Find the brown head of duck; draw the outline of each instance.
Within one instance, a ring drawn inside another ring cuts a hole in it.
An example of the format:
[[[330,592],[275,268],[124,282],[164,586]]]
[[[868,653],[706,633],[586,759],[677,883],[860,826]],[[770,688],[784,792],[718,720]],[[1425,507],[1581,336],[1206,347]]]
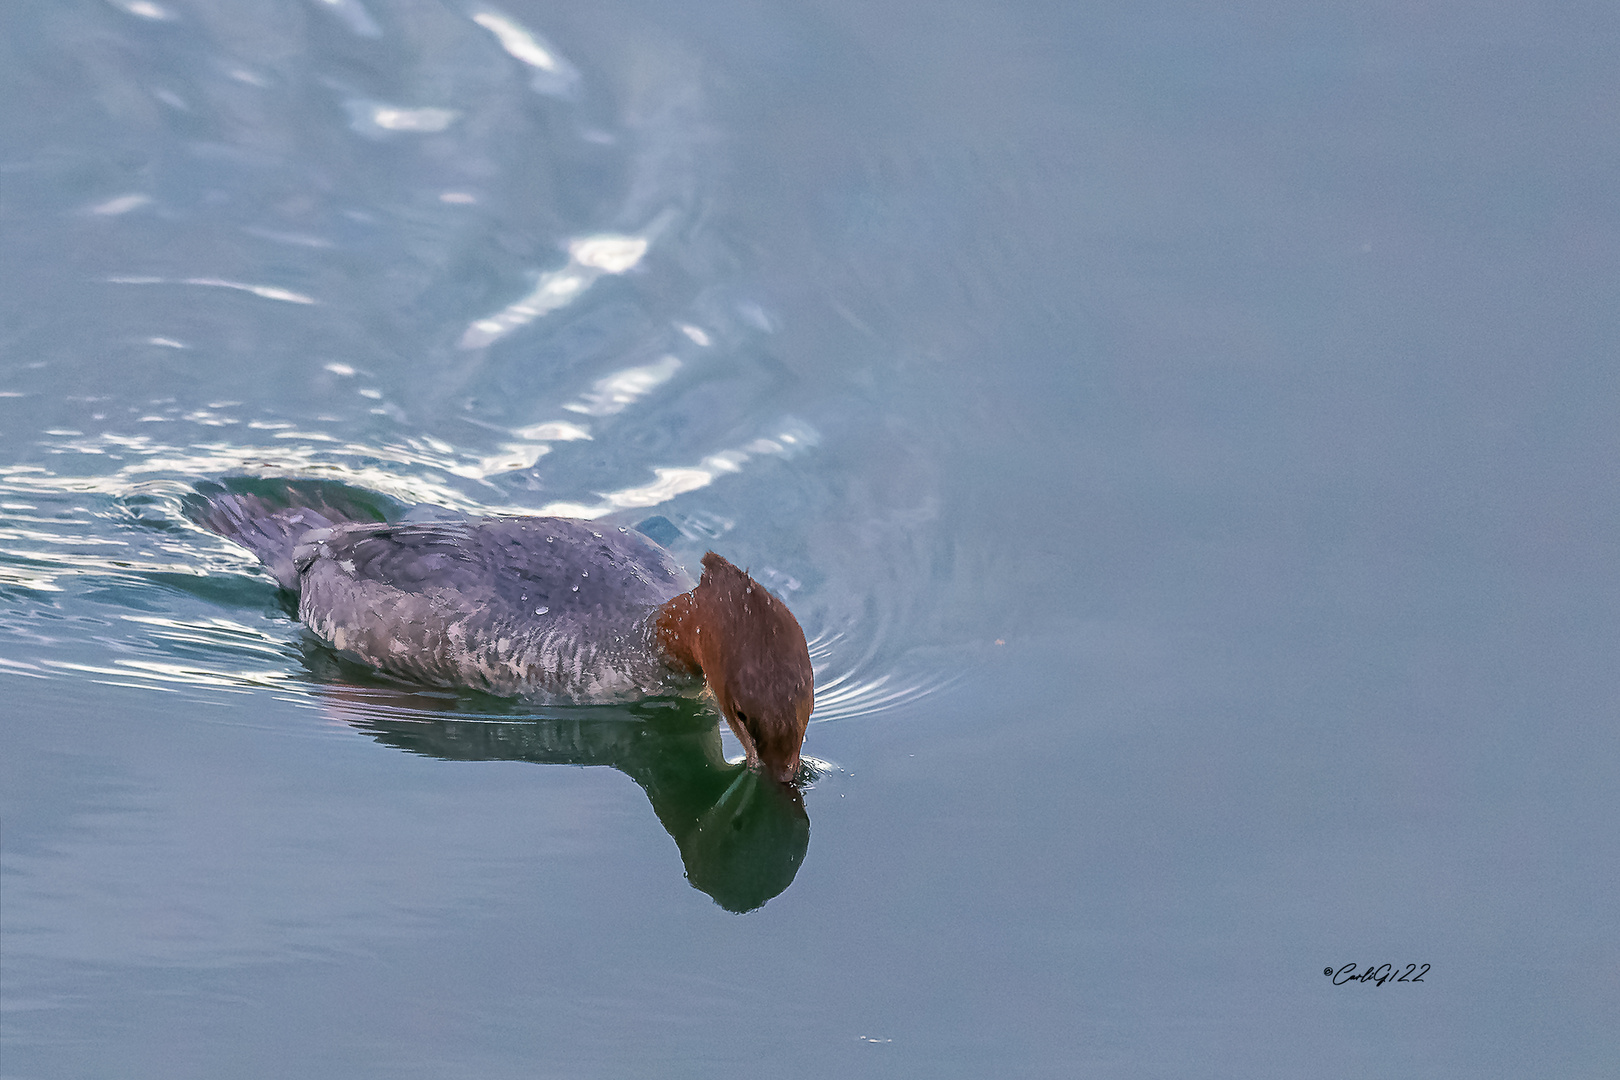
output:
[[[670,600],[660,609],[656,623],[660,641],[676,664],[704,677],[728,724],[744,748],[750,767],[761,767],[778,782],[790,783],[799,773],[801,747],[814,702],[813,673],[804,632],[789,609],[743,571],[712,551],[703,556],[703,574],[697,587]]]

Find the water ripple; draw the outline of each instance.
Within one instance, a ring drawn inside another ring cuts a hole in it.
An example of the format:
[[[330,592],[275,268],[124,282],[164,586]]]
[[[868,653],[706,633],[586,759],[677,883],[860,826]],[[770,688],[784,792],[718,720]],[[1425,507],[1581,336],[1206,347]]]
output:
[[[812,722],[821,723],[873,715],[911,704],[948,689],[962,678],[960,674],[946,674],[936,671],[904,675],[892,660],[879,655],[890,643],[883,633],[869,633],[862,654],[853,661],[842,659],[840,646],[849,642],[850,636],[847,631],[817,633],[808,643],[816,675],[816,699]]]
[[[709,547],[773,554],[760,579],[785,594],[814,636],[819,722],[863,716],[913,703],[951,683],[905,660],[936,564],[926,545],[934,480],[904,469],[892,447],[908,443],[866,372],[808,362],[727,229],[726,137],[704,100],[710,75],[675,43],[651,39],[633,56],[633,79],[583,72],[535,28],[480,0],[381,26],[361,0],[311,0],[364,43],[384,77],[370,78],[305,47],[298,28],[267,29],[254,72],[216,43],[232,40],[230,16],[204,6],[112,0],[124,14],[194,28],[192,62],[164,90],[108,68],[101,98],[134,102],[122,133],[154,157],[151,170],[64,185],[59,215],[39,215],[40,250],[84,252],[75,280],[100,282],[65,332],[57,310],[11,336],[18,362],[0,370],[0,675],[101,681],[195,695],[304,691],[303,636],[250,556],[185,520],[180,503],[201,481],[233,476],[316,478],[473,514],[545,512],[647,525],[687,560]]]

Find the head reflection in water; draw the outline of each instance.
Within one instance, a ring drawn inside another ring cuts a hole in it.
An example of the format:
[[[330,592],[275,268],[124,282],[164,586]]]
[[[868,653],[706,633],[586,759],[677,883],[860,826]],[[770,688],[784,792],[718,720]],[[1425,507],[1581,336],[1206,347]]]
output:
[[[330,712],[382,742],[410,752],[451,760],[514,760],[546,764],[607,765],[626,774],[644,789],[660,822],[677,842],[689,882],[730,912],[746,912],[761,906],[791,885],[808,847],[809,822],[800,793],[740,764],[726,763],[713,713],[688,699],[665,699],[629,705],[571,709],[557,719],[527,719],[513,714],[513,704],[473,694],[366,686],[365,674],[347,672],[326,650],[313,647],[305,653],[323,688]]]

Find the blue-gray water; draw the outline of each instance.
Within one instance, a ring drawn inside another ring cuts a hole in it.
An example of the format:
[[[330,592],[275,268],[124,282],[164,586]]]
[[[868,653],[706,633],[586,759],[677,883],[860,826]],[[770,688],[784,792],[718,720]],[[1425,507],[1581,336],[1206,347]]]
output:
[[[1233,1076],[1612,1076],[1620,1066],[1620,692],[1620,202],[1620,16],[1610,4],[941,4],[475,0],[17,0],[0,12],[0,1073],[7,1077]],[[805,751],[821,761],[795,876],[792,809],[749,803],[690,707],[553,711],[383,687],[311,646],[247,555],[186,521],[181,500],[205,481],[290,474],[470,511],[553,508],[658,532],[685,561],[714,546],[784,595],[813,638],[821,698]],[[764,886],[694,844],[689,825],[735,812],[790,873]],[[1324,967],[1429,964],[1423,983],[1331,985]]]

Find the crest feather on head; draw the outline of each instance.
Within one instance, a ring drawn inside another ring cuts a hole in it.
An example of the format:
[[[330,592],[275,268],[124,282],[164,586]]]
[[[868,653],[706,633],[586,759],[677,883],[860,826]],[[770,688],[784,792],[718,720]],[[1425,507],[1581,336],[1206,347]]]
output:
[[[802,630],[786,605],[731,562],[711,550],[702,558],[703,572],[697,593],[714,604],[709,609],[725,625],[722,632],[737,637],[751,637],[763,645],[775,645],[780,638],[781,649],[750,650],[747,661],[738,665],[731,673],[739,686],[764,692],[769,684],[778,691],[807,692],[812,680],[808,656],[804,649]]]

